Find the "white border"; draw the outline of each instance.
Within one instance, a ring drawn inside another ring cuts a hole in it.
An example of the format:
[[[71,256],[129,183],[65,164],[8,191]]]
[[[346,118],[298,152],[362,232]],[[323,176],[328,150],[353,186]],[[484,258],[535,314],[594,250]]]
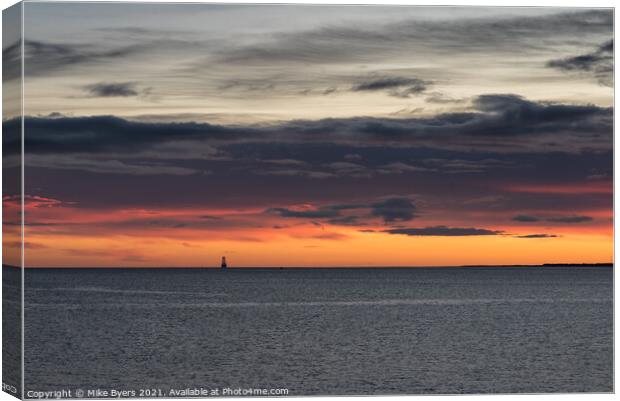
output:
[[[524,0],[520,1],[508,0],[485,1],[481,0],[451,0],[447,1],[435,0],[416,1],[412,0],[311,0],[273,0],[267,1],[251,0],[193,1],[158,0],[133,0],[132,3],[214,3],[245,4],[310,4],[333,5],[376,5],[439,6],[536,7],[556,7],[613,8],[616,3],[612,0]],[[484,399],[491,401],[498,400],[502,401],[561,400],[571,401],[584,400],[611,400],[616,398],[614,394],[543,394],[521,395],[471,395],[443,396],[425,395],[373,396],[373,399],[382,401],[391,400],[409,400],[422,398],[436,400],[453,400],[458,396],[458,400],[469,401]],[[616,350],[619,343],[617,333],[620,328],[620,324],[615,317],[615,313],[618,300],[615,294],[619,278],[614,268],[614,384],[618,383],[619,374],[617,369],[618,357]],[[25,255],[23,245],[25,233],[23,225],[24,219],[24,199],[23,195],[24,187],[24,138],[22,134],[22,238],[21,261],[23,267]],[[23,43],[25,26],[23,22],[25,7],[22,3],[22,86],[21,91],[22,133],[24,126],[24,64],[23,59],[24,48]],[[320,400],[356,400],[363,396],[342,396],[340,397],[285,397],[291,400],[313,399]],[[614,216],[618,200],[616,196],[615,189],[619,179],[615,173],[618,169],[619,162],[614,151]],[[0,0],[0,5],[3,10],[17,2],[12,0]],[[24,354],[24,308],[22,308],[22,362]],[[16,400],[15,398],[4,392],[0,392],[0,401]],[[22,306],[24,301],[24,269],[22,269]],[[62,0],[61,2],[70,2],[81,3],[86,2],[81,0]],[[614,218],[614,233],[618,232],[618,221]],[[120,0],[92,1],[95,2],[129,2]],[[22,363],[22,390],[24,387],[24,367]],[[616,37],[616,17],[614,11],[614,37]],[[618,115],[614,104],[614,122]],[[614,256],[617,242],[614,234]],[[172,400],[176,401],[180,399],[160,398],[162,400]],[[614,123],[614,150],[616,129]],[[614,79],[617,66],[614,62]],[[43,2],[39,1],[25,0],[25,2]]]

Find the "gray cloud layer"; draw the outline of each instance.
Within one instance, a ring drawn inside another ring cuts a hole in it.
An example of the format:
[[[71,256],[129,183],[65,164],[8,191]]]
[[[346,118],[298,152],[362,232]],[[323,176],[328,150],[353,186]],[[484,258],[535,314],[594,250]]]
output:
[[[464,113],[446,113],[427,118],[396,119],[363,117],[344,119],[329,119],[310,121],[292,121],[270,126],[224,126],[205,123],[149,123],[132,121],[110,116],[45,118],[41,117],[27,117],[25,124],[29,135],[25,138],[27,151],[35,153],[73,153],[132,152],[164,143],[179,141],[263,141],[347,143],[356,146],[372,144],[438,147],[448,149],[466,149],[474,147],[480,151],[519,152],[605,150],[611,149],[613,114],[612,109],[589,105],[574,105],[533,102],[514,95],[482,95],[474,101],[475,111]],[[7,152],[18,152],[19,144],[6,141]],[[3,122],[6,129],[20,124],[19,118]]]
[[[585,32],[597,34],[611,34],[613,22],[613,13],[608,10],[582,11],[536,17],[509,17],[490,20],[478,19],[455,21],[427,21],[413,20],[381,26],[368,26],[360,28],[329,27],[303,32],[279,35],[275,38],[256,45],[224,50],[220,52],[220,61],[224,63],[253,65],[283,63],[335,63],[345,61],[365,62],[378,58],[392,57],[397,58],[403,55],[403,49],[416,48],[432,49],[436,52],[474,52],[505,49],[514,46],[522,48],[538,48],[558,37],[579,37]]]

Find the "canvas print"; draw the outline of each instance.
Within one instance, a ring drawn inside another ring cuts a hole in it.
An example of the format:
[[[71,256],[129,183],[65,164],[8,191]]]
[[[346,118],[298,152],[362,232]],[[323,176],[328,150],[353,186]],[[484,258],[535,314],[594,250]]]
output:
[[[229,4],[29,2],[17,3],[3,12],[3,391],[22,398],[64,398],[536,393],[610,393],[613,388],[613,8],[459,7]]]

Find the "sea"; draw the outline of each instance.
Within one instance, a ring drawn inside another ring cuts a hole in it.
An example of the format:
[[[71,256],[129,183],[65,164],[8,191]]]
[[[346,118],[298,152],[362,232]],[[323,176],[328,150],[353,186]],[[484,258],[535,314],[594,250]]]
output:
[[[109,391],[100,398],[125,390],[124,396],[201,395],[191,391],[246,391],[245,395],[349,395],[613,392],[613,268],[570,266],[558,267],[375,268],[371,269],[171,269],[26,269],[25,276],[25,396],[40,391]]]

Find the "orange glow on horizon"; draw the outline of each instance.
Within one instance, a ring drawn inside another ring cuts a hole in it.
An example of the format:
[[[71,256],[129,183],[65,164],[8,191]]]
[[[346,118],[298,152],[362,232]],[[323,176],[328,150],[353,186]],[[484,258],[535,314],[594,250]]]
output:
[[[420,228],[441,226],[467,228],[475,227],[493,231],[495,235],[447,236],[414,236],[386,233],[387,229],[394,228],[377,219],[355,226],[337,225],[305,219],[285,217],[257,208],[237,210],[199,208],[151,209],[144,208],[108,210],[90,209],[48,198],[31,198],[26,202],[25,251],[25,266],[33,267],[218,267],[221,256],[226,255],[232,267],[340,267],[502,265],[556,263],[587,263],[610,262],[613,257],[613,237],[612,212],[608,210],[584,210],[593,220],[578,224],[557,223],[544,219],[555,214],[543,210],[534,214],[542,216],[539,222],[516,222],[511,220],[515,213],[506,211],[487,211],[464,213],[437,212],[416,218],[399,226]],[[295,210],[318,210],[320,205],[297,206]],[[5,213],[14,210],[9,200],[5,199]],[[18,240],[8,245],[19,246]]]

